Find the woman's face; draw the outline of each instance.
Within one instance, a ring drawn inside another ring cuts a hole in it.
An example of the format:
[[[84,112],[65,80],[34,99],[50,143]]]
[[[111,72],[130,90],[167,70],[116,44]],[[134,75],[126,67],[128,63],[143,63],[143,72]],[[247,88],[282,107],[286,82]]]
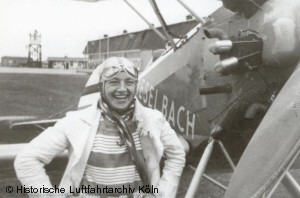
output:
[[[136,88],[136,81],[131,78],[124,72],[120,72],[120,74],[116,77],[110,80],[106,81],[105,82],[104,89],[104,93],[106,97],[107,101],[114,110],[122,111],[127,109],[131,103],[134,97]]]

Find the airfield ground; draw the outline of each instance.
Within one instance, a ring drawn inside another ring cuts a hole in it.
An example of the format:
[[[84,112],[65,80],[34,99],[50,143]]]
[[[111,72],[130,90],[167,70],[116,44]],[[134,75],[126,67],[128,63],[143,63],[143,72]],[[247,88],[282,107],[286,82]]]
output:
[[[0,117],[9,116],[35,116],[38,118],[53,118],[62,117],[67,110],[75,109],[81,93],[88,78],[86,75],[78,75],[74,73],[70,73],[59,71],[65,75],[59,75],[43,71],[35,73],[27,72],[9,72],[0,69]],[[21,197],[26,197],[28,196],[14,193],[10,194],[5,192],[6,186],[11,186],[15,187],[20,184],[17,179],[13,168],[12,161],[1,161],[0,166],[0,198]],[[209,163],[208,173],[222,183],[228,185],[231,174],[229,168],[215,159]],[[223,197],[223,190],[215,186],[204,179],[202,179],[196,195],[199,198],[218,198]],[[7,143],[14,143],[18,139],[24,142],[29,141],[26,134],[14,133],[7,130],[7,123],[0,120],[0,144]],[[179,188],[178,197],[183,198],[188,188],[194,171],[186,167],[183,174]],[[58,184],[62,174],[64,163],[60,161],[57,161],[48,167],[53,182]],[[292,197],[286,191],[284,187],[280,186],[273,197],[278,198],[288,198]],[[300,170],[292,170],[292,174],[295,176],[297,181],[300,182]]]
[[[25,195],[20,196],[21,194],[14,193],[10,194],[5,192],[7,186],[11,186],[15,187],[21,185],[16,178],[15,173],[12,167],[12,162],[7,162],[0,165],[0,198],[23,197],[28,197]],[[198,198],[222,198],[224,194],[224,191],[210,183],[207,180],[203,179],[201,181],[195,197]],[[183,198],[187,190],[191,180],[194,172],[187,168],[184,171],[180,184],[179,189],[177,196],[179,198]],[[226,185],[228,184],[230,179],[231,173],[223,170],[211,170],[207,173],[216,179]],[[62,172],[63,168],[63,164],[59,167],[55,166],[50,166],[48,173],[54,178],[52,181],[58,184],[61,177]],[[292,198],[281,184],[272,197],[273,198]],[[292,173],[296,178],[299,183],[300,180],[300,171],[292,170]]]
[[[55,74],[59,71],[45,71],[42,73],[31,73],[27,72],[21,73],[17,73],[13,70],[9,73],[4,72],[0,68],[0,116],[35,116],[39,118],[44,118],[55,117],[55,114],[60,112],[65,113],[65,111],[70,110],[75,108],[78,102],[81,93],[88,78],[88,75],[79,75],[75,73],[68,73],[65,71],[60,71],[64,75]]]

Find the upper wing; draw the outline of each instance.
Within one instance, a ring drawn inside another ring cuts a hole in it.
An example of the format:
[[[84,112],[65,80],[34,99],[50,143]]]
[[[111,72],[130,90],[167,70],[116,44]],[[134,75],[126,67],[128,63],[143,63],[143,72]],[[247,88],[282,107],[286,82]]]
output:
[[[75,0],[77,1],[81,1],[90,2],[94,2],[103,1],[105,0]]]

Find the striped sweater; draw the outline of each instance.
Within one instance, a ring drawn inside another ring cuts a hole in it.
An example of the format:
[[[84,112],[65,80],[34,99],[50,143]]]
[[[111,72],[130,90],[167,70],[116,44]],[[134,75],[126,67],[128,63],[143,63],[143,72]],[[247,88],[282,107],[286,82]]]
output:
[[[122,195],[126,195],[131,198],[132,191],[137,191],[142,184],[141,180],[138,173],[135,165],[127,149],[125,144],[121,144],[121,140],[118,129],[115,124],[105,120],[101,120],[100,123],[87,164],[82,182],[81,181],[82,185],[87,186],[89,185],[93,188],[108,189],[123,189],[116,192],[109,192],[105,191],[98,194],[101,198],[104,197],[117,197]],[[140,141],[139,134],[136,132],[132,133],[138,154],[142,156],[142,147]],[[136,127],[134,123],[130,122],[131,123],[127,123],[131,131],[136,131]]]

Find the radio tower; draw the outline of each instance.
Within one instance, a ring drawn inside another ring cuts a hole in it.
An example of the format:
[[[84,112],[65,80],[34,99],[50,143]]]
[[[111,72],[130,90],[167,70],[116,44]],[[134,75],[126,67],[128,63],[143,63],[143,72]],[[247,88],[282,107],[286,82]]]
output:
[[[27,63],[29,67],[42,67],[42,60],[41,43],[41,34],[39,34],[37,30],[34,30],[34,33],[30,33],[29,35],[30,37],[30,41],[28,49],[28,58]]]

